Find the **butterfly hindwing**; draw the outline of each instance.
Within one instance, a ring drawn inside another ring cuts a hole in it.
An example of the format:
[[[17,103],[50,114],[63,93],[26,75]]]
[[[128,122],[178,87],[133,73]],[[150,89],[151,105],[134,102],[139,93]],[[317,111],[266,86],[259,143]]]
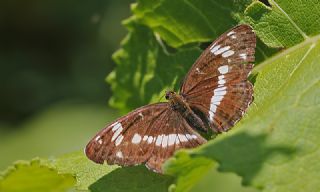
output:
[[[253,67],[256,39],[255,35],[251,27],[247,25],[240,25],[232,29],[222,35],[207,48],[201,55],[189,71],[181,87],[181,93],[185,98],[190,107],[202,113],[206,116],[211,128],[216,132],[226,131],[239,120],[253,99],[253,89],[252,85],[247,79]]]
[[[108,164],[118,164],[124,166],[136,165],[137,164],[146,163],[147,167],[155,171],[160,172],[162,163],[172,155],[178,148],[188,148],[195,147],[207,141],[201,137],[201,136],[192,130],[192,129],[179,114],[171,110],[168,103],[159,103],[142,107],[117,120],[109,125],[97,134],[88,144],[86,148],[86,154],[88,158],[98,163],[102,163],[106,160]]]

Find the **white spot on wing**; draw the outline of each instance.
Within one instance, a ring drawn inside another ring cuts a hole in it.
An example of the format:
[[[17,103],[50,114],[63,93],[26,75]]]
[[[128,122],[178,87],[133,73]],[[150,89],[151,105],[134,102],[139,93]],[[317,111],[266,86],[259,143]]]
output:
[[[217,108],[217,106],[212,103],[213,107],[212,105],[211,112],[215,113]]]
[[[138,134],[136,132],[132,139],[132,143],[137,144],[139,144],[141,141],[141,136]]]
[[[120,128],[122,128],[122,127],[121,123],[117,122],[116,122],[110,126],[114,126],[112,128],[113,133],[114,132]]]
[[[193,139],[191,135],[190,134],[186,134],[186,137],[190,140],[192,140]]]
[[[219,82],[218,80],[219,87],[215,89],[214,89],[212,98],[211,99],[210,104],[209,117],[209,121],[212,122],[213,122],[215,113],[216,113],[217,108],[220,104],[224,97],[227,93],[226,86],[224,86],[226,82],[224,74],[228,73],[229,71],[229,67],[226,65],[218,67],[218,71],[219,71],[221,75],[218,76]]]
[[[217,55],[229,50],[230,48],[230,46],[226,46],[222,48],[221,48],[213,53],[215,54],[216,55]]]
[[[222,91],[218,91],[214,90],[214,95],[216,96],[220,95],[218,96],[223,96],[228,92],[226,90]]]
[[[222,96],[220,95],[214,95],[213,99],[210,101],[214,104],[220,104],[220,102],[223,98],[223,94]]]
[[[228,67],[229,69],[228,65],[222,65],[224,66],[220,66],[218,69],[218,71],[222,74],[226,74],[228,71]]]
[[[99,134],[95,139],[95,141],[98,141],[100,138]]]
[[[224,79],[224,75],[222,75],[218,76],[219,81],[220,80],[223,80]]]
[[[233,31],[229,31],[231,32],[227,33],[227,37],[228,36],[235,34],[235,32]]]
[[[175,144],[178,145],[179,145],[180,141],[179,140],[178,134],[176,135]]]
[[[223,79],[222,79],[218,81],[219,86],[220,85],[224,85],[226,81]]]
[[[119,158],[123,158],[123,153],[120,151],[119,150],[116,154],[117,157]]]
[[[215,111],[215,109],[213,113],[213,109],[211,108],[216,107],[216,106],[212,104],[210,105],[209,118],[210,122],[214,122],[213,121]]]
[[[220,45],[216,45],[218,46],[212,46],[210,50],[212,54],[213,53],[216,52],[220,47]]]
[[[219,81],[218,82],[219,86],[223,86],[225,83],[226,82],[224,78],[224,75],[219,75],[221,76],[218,76]]]
[[[163,135],[160,135],[157,137],[156,144],[154,145],[159,146],[161,145]]]
[[[228,51],[223,53],[222,56],[223,57],[225,58],[226,57],[232,56],[234,53],[234,51],[232,50],[228,50]]]
[[[119,136],[123,129],[122,125],[119,123],[117,123],[113,128],[117,127],[117,128],[113,130],[116,130],[113,135],[111,141],[113,141]]]
[[[167,147],[168,141],[168,136],[166,135],[164,135],[162,141],[162,146],[163,148]]]
[[[232,39],[236,39],[237,37],[234,35],[231,36]]]
[[[214,91],[214,93],[218,93],[219,92],[227,90],[226,89],[226,87],[224,86],[222,87],[216,88]]]
[[[215,42],[210,48],[210,51],[216,44]]]
[[[243,54],[239,54],[240,58],[243,58],[241,59],[246,60],[247,56],[246,53],[241,53]]]
[[[168,142],[168,146],[170,146],[174,144],[176,140],[177,135],[175,134],[169,134]]]
[[[146,134],[143,138],[143,141],[145,141],[149,138],[148,137]]]
[[[143,121],[144,117],[142,113],[141,112],[138,114],[142,119]]]
[[[151,136],[149,136],[147,141],[150,145],[153,141],[153,137]]]
[[[116,140],[115,142],[115,146],[116,146],[120,145],[124,137],[122,136],[124,135],[120,135]]]
[[[178,134],[179,139],[181,142],[185,142],[188,141],[188,140],[185,135],[182,134]]]

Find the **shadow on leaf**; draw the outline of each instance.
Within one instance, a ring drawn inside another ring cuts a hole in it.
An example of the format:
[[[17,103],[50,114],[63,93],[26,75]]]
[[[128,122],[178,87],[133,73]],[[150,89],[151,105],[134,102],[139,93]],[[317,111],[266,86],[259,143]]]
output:
[[[216,143],[211,144],[204,147],[195,153],[191,155],[195,157],[200,156],[204,157],[218,161],[220,165],[219,170],[225,172],[234,172],[243,177],[243,183],[246,185],[250,183],[254,179],[255,175],[259,172],[266,162],[273,165],[282,164],[287,161],[290,160],[296,151],[288,146],[272,146],[266,143],[267,135],[264,134],[262,135],[253,136],[246,133],[239,133],[239,134],[226,138]]]
[[[168,188],[173,181],[173,177],[157,174],[147,170],[144,166],[140,165],[142,166],[126,167],[116,169],[108,174],[103,176],[90,186],[89,189],[93,192],[104,192],[108,191],[117,192],[125,192],[129,191],[134,192],[150,192],[148,191],[157,192],[161,192],[168,191]]]

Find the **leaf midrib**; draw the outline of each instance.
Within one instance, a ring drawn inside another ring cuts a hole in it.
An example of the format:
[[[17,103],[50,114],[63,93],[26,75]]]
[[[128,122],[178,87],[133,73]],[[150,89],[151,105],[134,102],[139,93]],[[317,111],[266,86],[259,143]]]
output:
[[[274,0],[270,0],[270,3],[276,6],[284,15],[289,21],[297,30],[304,38],[304,39],[308,39],[310,37],[306,35],[302,30],[291,18],[280,6],[280,5],[277,4]]]

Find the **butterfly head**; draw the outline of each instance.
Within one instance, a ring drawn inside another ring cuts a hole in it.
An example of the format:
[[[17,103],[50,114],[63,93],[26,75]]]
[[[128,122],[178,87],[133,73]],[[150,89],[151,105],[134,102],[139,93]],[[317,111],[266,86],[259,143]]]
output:
[[[177,94],[173,91],[168,91],[170,90],[166,91],[166,92],[165,96],[166,100],[171,100],[172,99],[174,95],[175,95]]]

